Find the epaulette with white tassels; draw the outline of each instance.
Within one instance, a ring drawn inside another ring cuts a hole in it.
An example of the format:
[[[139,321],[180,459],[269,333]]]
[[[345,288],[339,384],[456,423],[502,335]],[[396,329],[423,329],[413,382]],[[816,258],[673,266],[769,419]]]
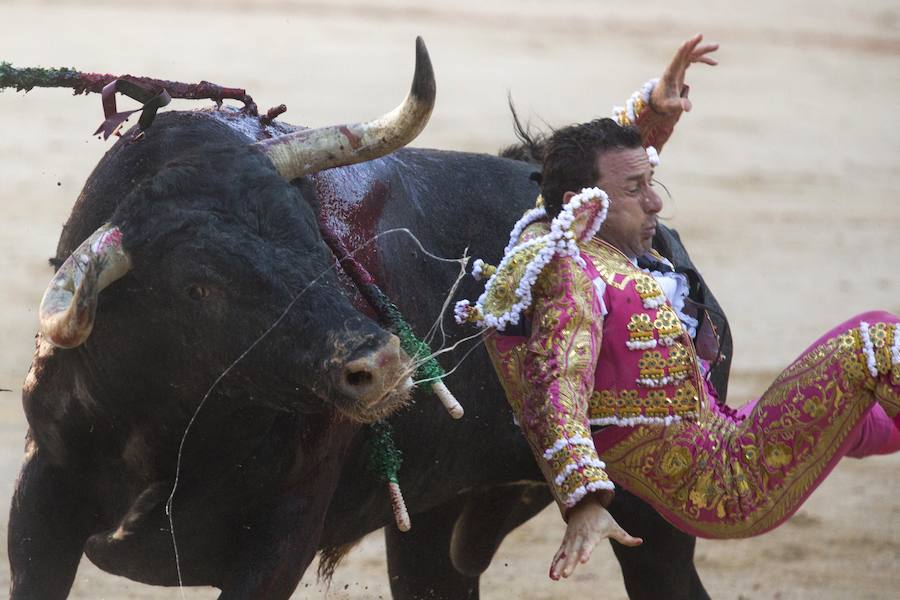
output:
[[[481,260],[475,261],[472,274],[478,279],[490,274],[482,294],[474,305],[465,300],[456,303],[454,313],[458,324],[469,322],[485,328],[494,328],[501,331],[509,324],[517,324],[521,314],[530,307],[532,300],[532,288],[546,265],[556,256],[567,256],[583,267],[578,242],[588,240],[598,232],[608,213],[609,200],[607,194],[597,187],[583,189],[565,204],[559,214],[550,222],[550,232],[541,236],[518,244],[519,238],[527,226],[547,216],[543,206],[530,210],[516,223],[511,232],[509,242],[499,265],[495,268]],[[514,259],[526,253],[533,256],[526,265],[520,277],[509,282],[516,285],[514,292],[515,302],[508,306],[502,306],[499,311],[492,312],[485,309],[500,275],[511,269]],[[578,220],[587,210],[594,213],[586,225]]]

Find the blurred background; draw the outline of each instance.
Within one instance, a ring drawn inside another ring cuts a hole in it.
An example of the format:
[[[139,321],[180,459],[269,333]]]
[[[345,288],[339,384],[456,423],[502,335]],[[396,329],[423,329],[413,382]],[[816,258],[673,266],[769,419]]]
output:
[[[730,2],[716,0],[668,2],[413,0],[260,0],[50,1],[0,1],[0,58],[16,66],[73,67],[85,71],[140,75],[189,82],[204,80],[247,89],[262,110],[284,102],[289,110],[280,120],[310,126],[367,119],[391,109],[405,96],[412,75],[415,35],[425,36],[436,73],[439,99],[428,127],[412,145],[490,153],[514,141],[506,96],[510,91],[522,116],[541,128],[607,116],[649,77],[658,76],[680,42],[698,32],[721,44],[718,68],[696,65],[687,72],[695,111],[684,116],[664,152],[658,177],[672,192],[663,214],[679,232],[732,321],[735,346],[730,404],[738,405],[762,393],[775,374],[827,329],[854,314],[874,307],[900,312],[897,235],[900,230],[900,5],[894,0],[846,1],[826,0]],[[39,301],[52,272],[47,265],[66,217],[90,171],[111,144],[90,136],[102,119],[100,96],[73,96],[66,90],[36,89],[29,93],[0,92],[0,335],[0,403],[0,535],[5,541],[9,502],[21,458],[26,427],[20,404],[21,383],[30,363]],[[900,456],[844,462],[793,519],[776,531],[752,540],[698,543],[697,559],[701,577],[714,599],[894,598],[900,582]],[[482,581],[482,598],[627,597],[612,552],[604,546],[571,581],[553,583],[545,575],[564,528],[552,507],[508,538]],[[389,598],[381,533],[375,533],[350,554],[328,589],[316,582],[311,568],[294,598]],[[139,585],[103,573],[84,561],[72,598],[172,598],[177,591]],[[5,542],[0,547],[0,590],[9,587]],[[209,102],[174,101],[166,110],[209,106]],[[188,598],[216,598],[216,590],[188,590]]]

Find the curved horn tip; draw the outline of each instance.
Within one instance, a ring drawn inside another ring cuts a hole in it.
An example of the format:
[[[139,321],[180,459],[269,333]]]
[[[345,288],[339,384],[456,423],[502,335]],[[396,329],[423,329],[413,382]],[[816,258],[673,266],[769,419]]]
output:
[[[432,65],[429,54],[422,37],[417,35],[416,42],[416,60],[414,77],[410,92],[411,95],[422,101],[430,104],[434,102],[436,95],[436,84]]]
[[[122,231],[108,223],[101,226],[78,246],[59,268],[46,289],[39,308],[40,331],[52,345],[62,348],[73,348],[82,344],[91,334],[96,313],[98,294],[110,284],[124,276],[131,268],[130,258],[121,245]],[[77,271],[81,271],[80,282],[77,276]]]

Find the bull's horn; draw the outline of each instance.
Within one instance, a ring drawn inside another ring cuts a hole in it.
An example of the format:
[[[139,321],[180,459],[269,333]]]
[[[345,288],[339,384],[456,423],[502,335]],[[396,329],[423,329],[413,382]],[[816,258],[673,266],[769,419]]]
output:
[[[91,333],[100,291],[127,273],[131,266],[129,257],[122,248],[120,229],[107,224],[100,227],[76,249],[58,270],[45,291],[39,310],[40,328],[42,333],[53,345],[63,348],[74,348],[83,343]]]
[[[410,91],[403,103],[392,111],[370,122],[303,130],[253,144],[268,156],[282,176],[289,180],[311,173],[330,168],[358,163],[383,156],[411,142],[424,128],[433,109],[436,92],[433,70],[427,50],[421,37],[417,37],[415,74]]]

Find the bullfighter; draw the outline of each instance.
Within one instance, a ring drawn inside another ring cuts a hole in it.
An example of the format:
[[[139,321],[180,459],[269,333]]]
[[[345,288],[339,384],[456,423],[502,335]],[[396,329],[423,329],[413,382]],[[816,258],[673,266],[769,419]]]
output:
[[[824,334],[781,373],[762,396],[735,410],[720,402],[709,378],[711,365],[721,358],[714,345],[717,333],[702,304],[690,301],[691,279],[651,248],[662,201],[653,184],[658,150],[683,111],[690,109],[683,77],[691,62],[715,63],[708,55],[717,48],[698,36],[684,43],[662,77],[643,86],[613,117],[558,129],[545,141],[539,203],[516,224],[498,268],[476,261],[475,274],[489,279],[477,303],[459,302],[455,310],[458,322],[470,321],[486,329],[485,341],[515,417],[522,427],[568,526],[550,569],[550,578],[568,577],[602,539],[611,538],[629,546],[643,542],[624,531],[606,510],[615,491],[613,481],[644,499],[682,531],[705,538],[733,538],[762,534],[787,520],[844,456],[860,457],[900,450],[900,318],[882,311],[855,316]]]

